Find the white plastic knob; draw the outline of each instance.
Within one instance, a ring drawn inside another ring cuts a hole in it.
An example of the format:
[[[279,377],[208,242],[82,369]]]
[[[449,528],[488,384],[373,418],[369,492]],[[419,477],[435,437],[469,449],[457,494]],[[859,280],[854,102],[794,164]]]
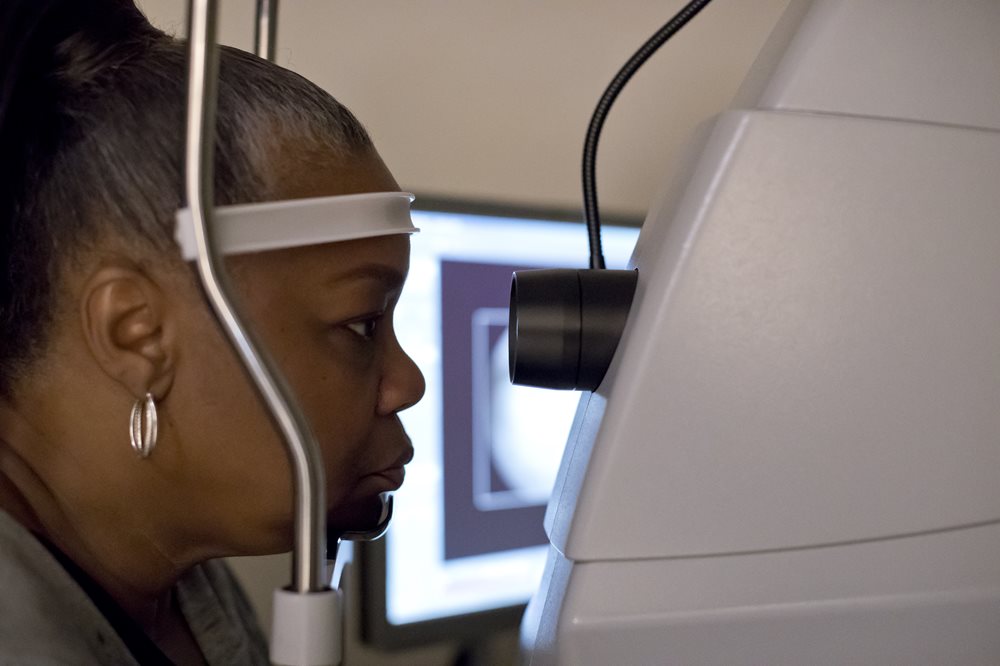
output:
[[[278,666],[338,666],[342,660],[342,592],[332,589],[314,593],[299,593],[279,588],[274,595],[273,615],[270,654],[271,662]]]

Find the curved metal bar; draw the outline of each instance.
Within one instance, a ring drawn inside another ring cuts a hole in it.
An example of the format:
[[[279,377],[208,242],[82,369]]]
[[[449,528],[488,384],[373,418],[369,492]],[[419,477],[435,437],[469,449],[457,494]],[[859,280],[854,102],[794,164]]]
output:
[[[254,53],[264,59],[274,62],[276,55],[276,41],[277,19],[278,0],[256,0],[256,15],[254,49]]]
[[[273,363],[240,320],[233,307],[221,257],[212,242],[211,223],[214,203],[213,188],[213,173],[217,71],[216,24],[216,0],[191,0],[189,7],[189,67],[185,169],[185,187],[198,249],[197,268],[202,287],[215,315],[254,382],[285,441],[293,473],[295,512],[292,591],[305,593],[327,589],[325,577],[325,497],[324,470],[320,453],[306,421]]]

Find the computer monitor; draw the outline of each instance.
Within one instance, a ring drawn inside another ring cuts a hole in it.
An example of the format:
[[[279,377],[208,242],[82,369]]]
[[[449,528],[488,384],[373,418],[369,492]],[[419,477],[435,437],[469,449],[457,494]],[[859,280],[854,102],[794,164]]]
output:
[[[544,512],[579,397],[576,392],[517,387],[509,383],[506,339],[511,272],[528,268],[585,267],[588,256],[586,228],[570,215],[533,210],[418,201],[412,218],[421,231],[412,238],[410,274],[394,318],[398,339],[426,376],[427,391],[422,402],[400,415],[416,449],[402,489],[395,494],[395,517],[384,540],[360,548],[364,641],[389,649],[446,639],[474,639],[477,635],[517,625],[527,601],[541,580],[548,541],[543,529]],[[639,222],[616,219],[603,227],[603,246],[609,268],[625,268],[637,239]]]

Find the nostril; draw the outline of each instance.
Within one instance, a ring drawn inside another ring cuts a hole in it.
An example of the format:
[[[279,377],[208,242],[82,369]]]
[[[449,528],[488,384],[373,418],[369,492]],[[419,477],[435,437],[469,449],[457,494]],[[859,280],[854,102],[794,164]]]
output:
[[[420,400],[415,400],[408,403],[402,405],[398,407],[395,411],[400,412],[404,411],[414,406]]]

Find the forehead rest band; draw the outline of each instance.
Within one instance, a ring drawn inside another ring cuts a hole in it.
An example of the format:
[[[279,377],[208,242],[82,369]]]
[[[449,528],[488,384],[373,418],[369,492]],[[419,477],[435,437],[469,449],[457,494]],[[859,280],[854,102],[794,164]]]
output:
[[[216,207],[213,218],[213,243],[221,255],[243,254],[397,234],[409,234],[418,231],[410,218],[410,205],[414,199],[413,194],[402,192],[379,192]],[[194,225],[189,208],[177,211],[175,235],[185,261],[197,259]]]

